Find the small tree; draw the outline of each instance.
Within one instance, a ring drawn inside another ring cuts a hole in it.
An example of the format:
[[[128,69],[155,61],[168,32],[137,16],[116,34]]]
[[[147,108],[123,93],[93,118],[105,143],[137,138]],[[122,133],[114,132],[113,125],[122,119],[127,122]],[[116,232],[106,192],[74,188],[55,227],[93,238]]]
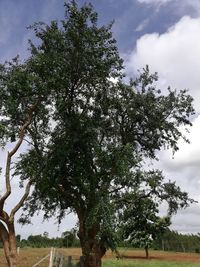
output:
[[[162,217],[159,216],[159,208],[158,202],[155,201],[155,194],[151,192],[151,196],[143,195],[138,195],[138,191],[133,200],[129,201],[125,204],[123,212],[122,211],[119,217],[120,219],[120,225],[122,237],[120,238],[127,240],[128,243],[134,246],[144,248],[146,254],[146,258],[149,258],[149,254],[148,250],[152,245],[154,240],[155,240],[160,236],[167,230],[170,225],[170,216]],[[179,194],[178,190],[175,191]]]
[[[119,209],[119,228],[122,238],[126,240],[134,246],[144,247],[147,259],[149,256],[148,250],[152,245],[153,241],[165,233],[170,225],[171,216],[176,213],[179,208],[184,208],[188,206],[188,204],[194,202],[194,199],[189,199],[186,193],[182,192],[180,188],[172,181],[165,182],[162,172],[158,170],[152,170],[154,171],[139,172],[134,189],[136,190],[124,194],[124,200],[119,202],[118,211]],[[159,212],[160,203],[164,203],[169,208],[166,210],[167,216],[163,217],[160,217]]]

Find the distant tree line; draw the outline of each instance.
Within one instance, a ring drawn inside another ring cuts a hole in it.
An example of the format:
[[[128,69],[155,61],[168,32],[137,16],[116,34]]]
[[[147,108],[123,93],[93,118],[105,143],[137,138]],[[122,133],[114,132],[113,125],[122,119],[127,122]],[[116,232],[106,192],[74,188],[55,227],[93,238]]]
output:
[[[168,229],[161,235],[152,241],[152,246],[151,244],[152,249],[157,250],[169,251],[184,252],[191,252],[200,253],[200,233],[196,234],[181,234],[176,231],[172,231]],[[80,247],[80,243],[76,233],[75,229],[71,229],[73,230],[63,232],[61,236],[62,237],[50,238],[47,232],[45,232],[41,235],[42,234],[36,235],[31,235],[26,238],[28,239],[22,239],[20,235],[16,235],[17,243],[17,247],[31,247],[35,248],[56,247]],[[118,247],[131,247],[136,248],[141,247],[137,241],[135,246],[130,241],[118,241]],[[2,243],[0,243],[0,247],[2,247]]]
[[[187,252],[193,252],[200,253],[200,233],[196,234],[183,234],[179,233],[176,231],[172,231],[168,230],[161,236],[154,241],[152,247],[155,249],[168,251]]]
[[[80,247],[80,243],[79,240],[76,235],[76,233],[73,228],[72,230],[68,231],[62,233],[61,237],[51,238],[49,236],[47,232],[45,232],[41,235],[42,234],[36,235],[31,235],[26,238],[28,239],[22,239],[20,235],[18,235],[16,236],[17,244],[18,247],[31,247],[36,248],[55,247]],[[3,245],[0,241],[0,247],[3,247]]]
[[[189,252],[200,253],[200,233],[196,234],[183,234],[176,232],[178,231],[174,231],[167,229],[163,234],[159,236],[154,240],[152,240],[151,248],[155,250],[171,251],[182,252]],[[121,247],[129,247],[139,248],[143,247],[137,243],[136,243],[135,247],[132,242],[126,241],[122,241],[117,244]]]

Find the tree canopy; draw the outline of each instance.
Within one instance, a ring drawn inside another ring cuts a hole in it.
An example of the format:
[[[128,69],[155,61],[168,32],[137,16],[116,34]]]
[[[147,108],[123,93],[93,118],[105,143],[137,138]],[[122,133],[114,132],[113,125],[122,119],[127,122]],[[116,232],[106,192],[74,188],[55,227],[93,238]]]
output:
[[[20,157],[15,167],[15,175],[20,175],[22,180],[31,180],[34,185],[34,189],[25,208],[31,217],[37,209],[44,209],[46,217],[52,216],[57,209],[60,221],[67,212],[72,211],[77,214],[79,222],[79,236],[85,261],[85,266],[100,266],[100,260],[108,247],[115,248],[114,229],[116,224],[117,212],[122,210],[127,200],[134,203],[139,190],[144,196],[159,189],[157,196],[160,200],[166,200],[169,204],[170,212],[175,212],[177,208],[186,206],[189,200],[187,194],[182,192],[173,182],[164,183],[161,175],[157,170],[146,173],[141,169],[145,158],[156,159],[156,153],[164,147],[171,147],[175,152],[178,148],[177,141],[181,138],[186,139],[181,131],[179,126],[191,126],[190,116],[194,111],[192,105],[192,97],[184,90],[178,92],[168,87],[168,93],[164,95],[156,88],[157,74],[150,74],[148,67],[144,68],[135,81],[131,79],[129,83],[125,82],[124,78],[123,62],[119,55],[111,30],[111,24],[107,26],[99,26],[96,13],[90,4],[79,8],[74,0],[69,3],[65,5],[65,19],[60,22],[54,21],[49,25],[37,23],[31,27],[34,31],[37,38],[37,44],[30,42],[30,57],[20,64],[17,58],[11,64],[1,66],[1,115],[6,119],[1,119],[1,135],[3,140],[8,136],[14,140],[13,131],[16,138],[19,131],[19,122],[25,120],[26,109],[34,105],[38,106],[34,111],[33,122],[28,127],[26,132],[28,147]],[[24,216],[21,221],[28,217]]]

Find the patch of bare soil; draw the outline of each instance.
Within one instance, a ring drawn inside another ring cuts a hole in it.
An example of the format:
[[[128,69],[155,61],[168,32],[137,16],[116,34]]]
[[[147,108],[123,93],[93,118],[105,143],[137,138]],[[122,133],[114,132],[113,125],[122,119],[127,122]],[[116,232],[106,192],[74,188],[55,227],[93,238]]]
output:
[[[171,261],[191,262],[200,263],[200,254],[194,253],[187,253],[173,252],[155,251],[149,251],[149,259],[146,259],[144,251],[136,250],[129,250],[125,251],[121,250],[120,253],[123,258],[130,259],[152,260],[156,260]]]

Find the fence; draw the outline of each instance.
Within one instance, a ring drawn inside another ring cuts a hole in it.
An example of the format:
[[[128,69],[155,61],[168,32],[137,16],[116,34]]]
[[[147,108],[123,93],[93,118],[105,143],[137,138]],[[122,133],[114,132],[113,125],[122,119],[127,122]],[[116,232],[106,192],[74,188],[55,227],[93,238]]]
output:
[[[65,256],[57,250],[55,248],[51,248],[50,254],[47,255],[31,267],[39,267],[42,262],[48,258],[49,258],[49,263],[48,267],[82,267],[83,265],[83,259],[84,258],[80,257],[80,261],[78,260],[72,259],[72,256]]]
[[[70,267],[79,265],[77,264],[73,261],[72,260],[72,256],[65,256],[58,251],[54,248],[52,248],[50,254],[49,267]]]

